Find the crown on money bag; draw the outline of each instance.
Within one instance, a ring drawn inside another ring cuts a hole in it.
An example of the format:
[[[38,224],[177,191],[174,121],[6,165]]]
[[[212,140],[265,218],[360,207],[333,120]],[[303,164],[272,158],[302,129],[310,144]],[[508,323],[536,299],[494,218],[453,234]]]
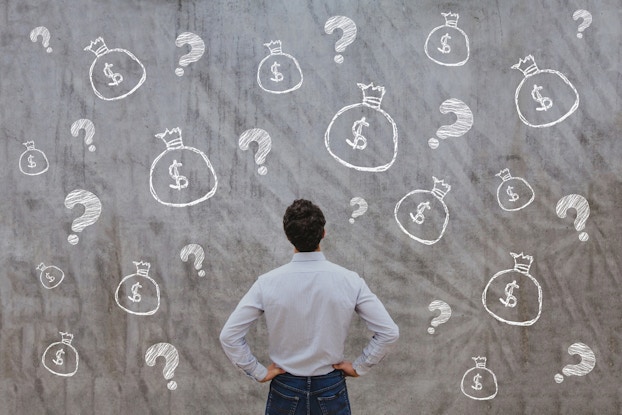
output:
[[[525,274],[529,273],[530,267],[533,261],[533,257],[528,255],[524,255],[523,253],[518,254],[514,253],[510,253],[514,259],[515,263],[514,270]]]
[[[385,93],[385,88],[382,86],[374,86],[373,82],[368,85],[362,83],[358,83],[357,86],[362,90],[363,94],[363,103],[373,108],[379,108],[383,97]]]
[[[517,69],[522,71],[525,76],[532,75],[539,71],[539,69],[536,64],[533,55],[528,55],[523,59],[519,59],[519,62],[511,67],[513,69]]]
[[[276,54],[282,54],[282,49],[281,40],[277,40],[275,41],[270,41],[269,43],[265,43],[264,46],[268,47],[271,55]]]
[[[155,137],[162,139],[168,148],[178,148],[183,147],[182,135],[180,126],[170,130],[166,128],[165,132],[156,134]]]
[[[505,168],[495,175],[501,178],[504,182],[512,178],[512,177],[508,168]]]
[[[70,345],[73,339],[73,334],[64,332],[59,332],[59,333],[61,336],[61,342],[65,344]]]
[[[440,180],[433,176],[434,183],[433,188],[431,192],[438,198],[442,200],[447,193],[451,190],[451,186],[450,185],[445,183],[442,179]]]
[[[457,27],[457,22],[459,18],[459,14],[458,14],[450,12],[448,13],[441,13],[444,17],[446,22],[445,26],[456,27]]]
[[[35,145],[34,141],[28,141],[22,144],[25,145],[28,151],[29,150],[33,150],[35,149]]]
[[[476,357],[472,357],[472,358],[475,362],[475,366],[478,368],[485,368],[486,366],[487,359],[486,357],[478,356]]]
[[[98,57],[108,52],[108,48],[105,43],[102,37],[98,37],[95,41],[91,41],[90,45],[84,48],[85,51],[90,51],[94,53]]]
[[[133,262],[135,265],[137,270],[137,274],[141,276],[147,277],[150,267],[150,263],[149,263],[141,261],[139,262]]]

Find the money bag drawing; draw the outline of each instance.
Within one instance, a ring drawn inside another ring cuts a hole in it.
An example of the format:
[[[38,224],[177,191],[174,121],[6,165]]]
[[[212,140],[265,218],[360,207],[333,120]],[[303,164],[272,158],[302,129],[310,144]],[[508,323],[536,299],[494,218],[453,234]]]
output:
[[[385,171],[392,166],[397,156],[398,148],[398,133],[396,124],[389,114],[380,108],[385,91],[384,86],[374,86],[373,82],[368,85],[357,83],[358,87],[363,91],[363,102],[344,107],[337,112],[329,124],[325,134],[325,146],[332,157],[345,166],[361,171],[376,172]]]
[[[115,301],[121,308],[131,314],[138,315],[152,315],[157,311],[160,305],[160,292],[159,287],[155,281],[148,275],[151,263],[141,262],[134,262],[136,269],[136,273],[124,277],[118,286],[115,293]]]
[[[42,359],[42,363],[47,370],[56,375],[66,377],[72,376],[77,372],[79,363],[79,356],[76,349],[71,344],[74,335],[70,333],[60,332],[61,337],[61,341],[50,344],[43,353]]]
[[[31,175],[32,176],[41,174],[47,171],[49,167],[49,163],[45,153],[35,147],[34,141],[29,141],[23,144],[26,146],[26,150],[20,155],[19,166],[21,172],[27,175]]]
[[[528,273],[534,257],[528,255],[511,253],[515,263],[514,268],[498,272],[488,282],[482,294],[482,302],[486,310],[496,319],[507,324],[521,326],[529,326],[535,323],[540,317],[542,306],[542,291],[541,287],[535,278]]]
[[[180,207],[191,206],[206,200],[213,196],[217,190],[218,180],[209,158],[198,149],[183,145],[181,129],[178,127],[171,130],[166,129],[164,133],[156,134],[156,137],[163,140],[167,148],[153,161],[150,172],[150,191],[154,198],[162,204],[173,207]]]
[[[302,71],[298,62],[293,56],[282,52],[281,40],[275,40],[263,45],[269,48],[270,54],[263,59],[258,66],[257,77],[257,81],[260,87],[265,91],[276,94],[281,94],[290,92],[300,88],[303,82],[303,76]]]
[[[54,288],[60,284],[64,278],[64,272],[59,268],[53,265],[47,266],[43,263],[41,263],[35,268],[40,271],[39,277],[42,284],[46,289],[50,289]]]
[[[475,366],[467,370],[463,376],[461,384],[461,390],[466,396],[475,400],[489,400],[494,398],[498,391],[498,386],[496,377],[494,373],[486,367],[487,359],[488,358],[479,356],[471,358],[475,361]]]
[[[433,62],[446,66],[460,66],[465,64],[469,58],[470,51],[469,46],[469,38],[463,30],[457,27],[457,23],[459,18],[459,14],[448,12],[450,13],[441,13],[446,21],[444,25],[434,28],[427,37],[424,48],[426,54]]]
[[[446,194],[451,190],[451,186],[433,176],[434,185],[432,190],[415,190],[405,195],[395,206],[394,215],[397,222],[401,230],[413,239],[426,245],[431,245],[439,241],[443,236],[449,221],[449,211],[443,199]]]
[[[515,91],[515,103],[521,121],[531,127],[542,128],[554,125],[562,121],[572,114],[579,107],[579,94],[571,82],[561,73],[555,70],[548,69],[540,70],[537,66],[533,56],[529,55],[523,59],[519,59],[519,62],[510,68],[517,69],[524,73],[524,77]]]
[[[524,208],[534,201],[535,195],[533,189],[525,179],[511,176],[509,169],[505,168],[495,175],[502,179],[502,182],[497,189],[497,201],[502,209],[508,211],[517,211]]]
[[[134,92],[143,84],[146,79],[146,73],[145,68],[141,62],[130,52],[124,49],[117,48],[113,49],[108,49],[102,37],[98,37],[95,41],[91,41],[90,45],[84,48],[84,50],[93,52],[96,56],[89,70],[89,76],[93,90],[99,98],[110,101],[124,98]]]

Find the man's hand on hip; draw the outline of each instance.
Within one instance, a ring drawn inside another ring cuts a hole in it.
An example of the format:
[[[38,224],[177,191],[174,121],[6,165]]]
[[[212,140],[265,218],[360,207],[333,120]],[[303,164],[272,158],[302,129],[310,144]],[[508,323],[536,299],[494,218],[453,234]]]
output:
[[[267,367],[268,372],[265,378],[260,381],[262,383],[266,382],[271,380],[278,375],[286,373],[286,371],[280,368],[274,363],[272,363]]]
[[[333,368],[343,371],[346,376],[355,377],[359,377],[358,373],[356,371],[353,367],[351,362],[347,361],[343,361],[343,362],[336,364],[333,365]]]

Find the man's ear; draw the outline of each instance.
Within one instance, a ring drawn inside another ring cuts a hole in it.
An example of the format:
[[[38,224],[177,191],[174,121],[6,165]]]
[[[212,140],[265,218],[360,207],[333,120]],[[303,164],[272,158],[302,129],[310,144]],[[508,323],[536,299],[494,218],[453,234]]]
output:
[[[322,239],[326,236],[326,232],[325,227],[323,230]]]

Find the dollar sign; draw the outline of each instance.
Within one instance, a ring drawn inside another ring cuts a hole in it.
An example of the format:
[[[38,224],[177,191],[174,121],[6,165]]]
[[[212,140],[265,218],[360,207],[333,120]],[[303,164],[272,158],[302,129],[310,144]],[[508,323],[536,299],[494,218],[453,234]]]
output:
[[[50,283],[54,281],[55,279],[55,277],[46,272],[45,276],[46,278]]]
[[[425,218],[422,212],[426,209],[431,209],[430,207],[430,203],[431,202],[427,201],[419,204],[417,208],[417,214],[413,216],[412,211],[410,214],[412,220],[418,224],[422,224],[424,222]]]
[[[113,86],[118,86],[122,81],[123,83],[123,77],[120,73],[116,73],[111,69],[113,65],[114,64],[105,63],[105,67],[103,71],[106,77],[111,79],[113,81],[108,84],[108,85]]]
[[[128,296],[129,300],[135,303],[141,301],[141,296],[138,292],[138,290],[143,287],[141,286],[139,282],[136,282],[136,283],[132,285],[131,291],[133,295],[132,296]]]
[[[534,83],[534,87],[531,93],[532,98],[539,103],[540,103],[541,107],[537,107],[536,110],[539,111],[546,111],[553,106],[552,100],[548,97],[544,97],[538,92],[544,88],[535,84]]]
[[[517,302],[517,300],[515,296],[513,296],[513,292],[514,288],[518,289],[519,287],[515,280],[505,286],[505,291],[506,295],[506,299],[501,298],[499,299],[502,304],[506,307],[508,307],[512,308],[516,306]]]
[[[36,167],[36,162],[34,161],[34,157],[31,153],[31,155],[29,155],[27,160],[28,162],[28,167],[31,168],[32,168]]]
[[[512,186],[508,186],[506,190],[506,192],[510,198],[509,197],[509,201],[513,202],[519,199],[519,195],[513,192],[513,188]]]
[[[188,187],[188,179],[184,176],[179,174],[178,167],[180,167],[184,164],[178,163],[175,159],[169,167],[169,175],[175,180],[175,184],[169,184],[169,187],[179,190]],[[183,182],[183,184],[180,183]]]
[[[275,82],[281,82],[284,78],[283,74],[279,72],[278,67],[281,65],[277,62],[274,62],[271,66],[271,71],[273,75],[272,79],[271,77],[270,79]]]
[[[65,352],[62,348],[55,353],[56,359],[53,360],[53,364],[54,363],[59,366],[63,364],[64,362],[62,357],[65,353]]]
[[[475,390],[481,390],[483,387],[482,383],[480,381],[482,377],[479,373],[475,375],[473,379],[474,384],[470,386]]]
[[[347,144],[351,146],[354,149],[359,149],[361,150],[366,148],[367,144],[367,140],[361,133],[362,127],[369,127],[369,123],[366,122],[366,118],[363,117],[359,120],[354,122],[352,126],[352,132],[354,139],[353,141],[346,139]],[[362,141],[361,145],[358,141]]]
[[[450,53],[451,49],[451,48],[448,44],[448,40],[451,39],[451,36],[447,33],[441,37],[441,42],[442,48],[437,48],[441,53],[445,54]]]

